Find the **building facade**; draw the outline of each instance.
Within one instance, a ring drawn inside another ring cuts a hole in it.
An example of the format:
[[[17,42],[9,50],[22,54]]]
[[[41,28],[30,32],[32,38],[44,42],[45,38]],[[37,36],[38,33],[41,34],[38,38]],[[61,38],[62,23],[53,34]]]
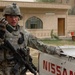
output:
[[[75,0],[55,0],[55,3],[66,4],[73,6],[75,5]]]
[[[69,33],[69,32],[74,31],[75,25],[74,27],[74,22],[71,27],[70,29],[70,25],[71,23],[68,21],[72,20],[72,22],[74,18],[72,19],[71,20],[72,16],[69,17],[68,15],[68,11],[71,7],[70,5],[62,4],[54,4],[46,3],[30,2],[16,2],[16,1],[14,2],[18,4],[21,9],[21,11],[23,18],[19,23],[21,26],[25,26],[23,27],[28,30],[28,31],[32,33],[32,35],[33,35],[39,38],[50,38],[51,36],[51,32],[53,29],[54,34],[59,36],[63,36],[67,37]],[[2,16],[2,14],[4,7],[8,5],[9,4],[13,3],[13,1],[1,1],[0,4],[0,16]]]

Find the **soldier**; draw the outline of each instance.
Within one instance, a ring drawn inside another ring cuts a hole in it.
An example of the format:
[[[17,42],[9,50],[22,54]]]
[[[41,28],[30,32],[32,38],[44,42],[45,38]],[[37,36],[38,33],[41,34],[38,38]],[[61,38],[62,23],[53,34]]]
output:
[[[30,34],[27,30],[19,26],[21,25],[18,25],[18,21],[22,19],[22,14],[21,16],[20,8],[16,5],[18,4],[15,3],[11,4],[5,7],[4,12],[3,10],[3,14],[4,18],[0,20],[0,39],[3,40],[5,39],[10,41],[11,45],[13,46],[15,50],[27,48],[25,47],[31,47],[39,51],[41,51],[45,53],[52,54],[56,54],[61,55],[59,54],[63,51],[62,50],[55,48],[57,47],[52,46],[48,46],[40,41],[34,36]],[[19,71],[15,71],[15,74],[13,75],[19,75],[17,72]],[[15,67],[19,66],[18,63]],[[2,41],[1,44],[3,43]],[[8,45],[7,47],[9,48]]]

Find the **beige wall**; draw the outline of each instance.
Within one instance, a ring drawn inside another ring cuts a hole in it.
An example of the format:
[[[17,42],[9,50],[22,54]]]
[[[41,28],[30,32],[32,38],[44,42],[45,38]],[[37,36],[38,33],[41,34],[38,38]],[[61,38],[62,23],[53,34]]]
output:
[[[28,29],[28,31],[29,31],[35,36],[39,38],[49,38],[50,37],[50,33],[53,28],[55,34],[58,35],[58,30],[57,32],[58,28],[58,26],[57,28],[58,24],[57,19],[60,18],[65,18],[65,37],[71,37],[70,33],[71,35],[71,32],[75,32],[75,16],[73,15],[64,15],[66,14],[61,15],[57,14],[56,15],[52,15],[46,14],[48,15],[44,14],[26,14],[23,16],[23,20],[20,21],[20,25],[24,26],[25,29],[25,23],[27,19],[33,16],[35,16],[39,18],[43,21],[43,29]]]
[[[25,10],[22,9],[23,19],[24,20],[20,21],[20,25],[21,24],[24,26],[25,29],[25,24],[28,19],[33,16],[35,16],[42,20],[43,24],[43,29],[30,29],[32,30],[28,29],[33,35],[34,35],[39,38],[47,38],[52,37],[50,35],[52,28],[54,30],[54,34],[58,35],[58,30],[57,32],[58,28],[58,20],[57,22],[58,18],[65,18],[66,21],[67,16],[67,12],[64,10],[58,10],[60,11],[56,10],[48,10],[44,9],[46,10],[42,10],[36,9],[38,10],[33,9],[35,10],[31,9],[33,10],[27,10],[29,9]],[[66,22],[65,20],[65,24],[66,26]],[[24,24],[22,24],[22,23],[23,23]]]
[[[75,5],[75,0],[54,0],[57,2],[55,3],[67,4],[71,5],[71,6]]]
[[[37,37],[42,38],[46,38],[50,37],[50,32],[52,29],[56,30],[57,28],[57,20],[55,15],[46,15],[45,13],[43,14],[25,14],[24,21],[24,26],[25,28],[25,23],[27,20],[29,18],[33,16],[35,16],[42,20],[43,24],[43,29],[34,29],[28,30]]]
[[[67,35],[71,34],[71,32],[74,32],[75,34],[75,16],[73,15],[69,15],[67,18],[67,31],[65,32],[67,32],[66,36],[69,36]]]
[[[43,11],[45,10],[41,11],[43,10],[38,11],[37,9],[37,11],[33,10],[25,10],[21,9],[22,11],[23,19],[19,21],[19,23],[22,27],[23,25],[25,29],[25,24],[27,20],[28,19],[33,16],[35,16],[41,19],[43,23],[43,29],[28,29],[28,31],[29,31],[35,36],[39,38],[50,38],[51,36],[50,35],[52,28],[54,30],[54,34],[58,35],[58,20],[57,22],[58,18],[65,18],[65,37],[68,37],[69,32],[74,31],[75,31],[75,16],[68,16],[66,11],[65,13],[65,9],[63,12],[62,10],[60,11],[55,10],[55,12],[53,9],[53,15],[51,11],[51,14],[45,12],[50,12],[50,10],[47,10]],[[2,16],[2,12],[0,12],[0,16]]]
[[[54,4],[53,6],[53,4],[49,4],[48,2],[48,4],[42,3],[27,3],[29,2],[25,3],[18,2],[17,4],[20,5],[22,14],[23,15],[23,19],[20,21],[19,22],[19,23],[22,27],[23,25],[25,29],[25,24],[27,20],[31,17],[35,16],[39,18],[39,20],[40,18],[43,23],[43,29],[28,29],[32,34],[39,38],[49,38],[50,36],[51,30],[53,29],[54,30],[54,34],[58,35],[58,18],[65,18],[65,28],[66,32],[65,30],[66,35],[65,36],[67,35],[68,29],[67,30],[68,26],[67,20],[68,22],[67,17],[67,10],[70,9],[70,6],[58,4]],[[2,3],[1,8],[3,4],[4,7],[5,6],[9,3],[5,2],[4,5],[2,2],[1,5]],[[0,17],[2,13],[3,12],[0,12]]]

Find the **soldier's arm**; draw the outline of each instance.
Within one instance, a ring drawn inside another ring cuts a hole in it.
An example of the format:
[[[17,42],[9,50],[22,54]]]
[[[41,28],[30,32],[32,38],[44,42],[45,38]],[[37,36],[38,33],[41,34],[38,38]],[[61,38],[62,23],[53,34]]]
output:
[[[29,46],[36,49],[45,53],[52,54],[61,54],[59,53],[64,52],[60,49],[56,49],[58,48],[54,46],[50,46],[45,44],[37,39],[37,38],[30,34],[28,38],[28,46]]]

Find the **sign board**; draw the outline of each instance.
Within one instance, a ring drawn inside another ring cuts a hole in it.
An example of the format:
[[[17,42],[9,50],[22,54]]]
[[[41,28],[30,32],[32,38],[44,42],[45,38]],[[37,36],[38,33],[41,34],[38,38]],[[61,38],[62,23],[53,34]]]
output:
[[[49,55],[49,54],[45,54],[45,53],[40,52],[40,55],[39,55],[39,75],[75,75],[75,57],[72,56],[72,55],[69,56],[69,54],[68,55],[64,53],[59,56],[59,55]],[[67,51],[69,51],[70,54],[70,50],[67,50],[67,47],[65,51],[66,51],[67,54]],[[73,49],[75,51],[75,48]],[[73,51],[73,54],[75,54]],[[66,50],[67,50],[67,51]],[[72,50],[71,50],[72,51]],[[72,53],[71,54],[72,54]]]

